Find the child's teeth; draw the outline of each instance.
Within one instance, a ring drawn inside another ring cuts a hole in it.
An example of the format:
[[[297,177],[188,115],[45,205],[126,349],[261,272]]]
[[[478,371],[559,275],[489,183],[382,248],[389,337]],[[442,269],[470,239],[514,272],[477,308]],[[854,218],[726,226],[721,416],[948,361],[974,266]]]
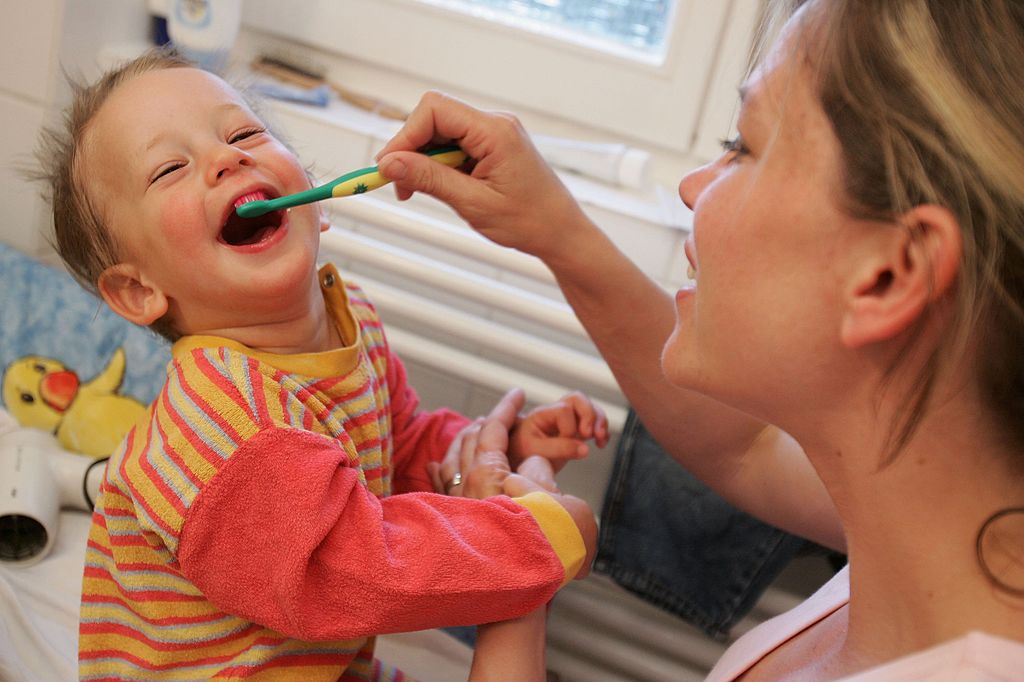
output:
[[[265,192],[259,191],[248,193],[240,197],[235,201],[234,206],[236,208],[244,204],[256,201],[262,200],[266,197]]]
[[[693,265],[688,265],[687,276],[690,280],[695,280],[697,273]]]

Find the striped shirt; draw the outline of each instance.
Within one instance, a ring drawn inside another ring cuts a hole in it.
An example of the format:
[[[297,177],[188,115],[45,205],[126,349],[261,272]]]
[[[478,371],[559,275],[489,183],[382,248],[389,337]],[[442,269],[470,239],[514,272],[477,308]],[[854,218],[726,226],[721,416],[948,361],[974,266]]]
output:
[[[323,295],[346,346],[322,353],[282,356],[257,352],[224,338],[187,337],[175,344],[166,385],[108,464],[89,537],[83,586],[80,629],[80,679],[195,680],[235,678],[325,680],[403,679],[373,660],[374,634],[494,621],[522,615],[545,603],[578,569],[585,551],[571,518],[546,494],[478,500],[433,495],[425,464],[440,460],[466,418],[449,411],[421,412],[399,361],[389,350],[377,314],[358,288],[343,283],[331,265],[320,272]]]

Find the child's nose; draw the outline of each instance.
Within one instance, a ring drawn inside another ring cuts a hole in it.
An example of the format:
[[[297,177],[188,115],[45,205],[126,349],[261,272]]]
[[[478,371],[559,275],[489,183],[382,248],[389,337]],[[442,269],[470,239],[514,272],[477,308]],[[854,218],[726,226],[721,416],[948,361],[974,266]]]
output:
[[[208,174],[210,183],[214,183],[243,167],[252,165],[252,157],[244,150],[232,145],[221,145],[215,152]]]

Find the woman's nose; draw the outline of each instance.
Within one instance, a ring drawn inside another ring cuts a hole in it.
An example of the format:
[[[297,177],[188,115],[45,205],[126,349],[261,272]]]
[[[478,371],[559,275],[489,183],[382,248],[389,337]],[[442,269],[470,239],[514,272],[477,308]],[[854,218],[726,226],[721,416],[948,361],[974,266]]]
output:
[[[681,179],[678,190],[680,198],[686,206],[692,210],[704,189],[714,177],[714,163],[709,163],[694,169],[688,173]]]
[[[252,158],[249,153],[235,146],[227,144],[221,144],[213,151],[212,160],[208,170],[208,181],[213,184],[243,167],[252,165]]]

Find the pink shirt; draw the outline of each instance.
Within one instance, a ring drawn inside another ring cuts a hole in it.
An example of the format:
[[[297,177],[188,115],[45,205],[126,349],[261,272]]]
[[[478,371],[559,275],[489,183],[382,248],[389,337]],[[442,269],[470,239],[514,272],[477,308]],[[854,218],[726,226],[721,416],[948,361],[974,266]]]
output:
[[[845,678],[845,682],[903,682],[917,680],[960,682],[973,681],[1008,681],[1024,679],[1024,643],[1013,641],[979,632],[972,632],[959,638]],[[793,609],[759,625],[736,641],[726,652],[706,678],[706,682],[729,682],[737,679],[762,658],[796,635],[822,620],[849,602],[849,574],[847,566],[809,598]]]

